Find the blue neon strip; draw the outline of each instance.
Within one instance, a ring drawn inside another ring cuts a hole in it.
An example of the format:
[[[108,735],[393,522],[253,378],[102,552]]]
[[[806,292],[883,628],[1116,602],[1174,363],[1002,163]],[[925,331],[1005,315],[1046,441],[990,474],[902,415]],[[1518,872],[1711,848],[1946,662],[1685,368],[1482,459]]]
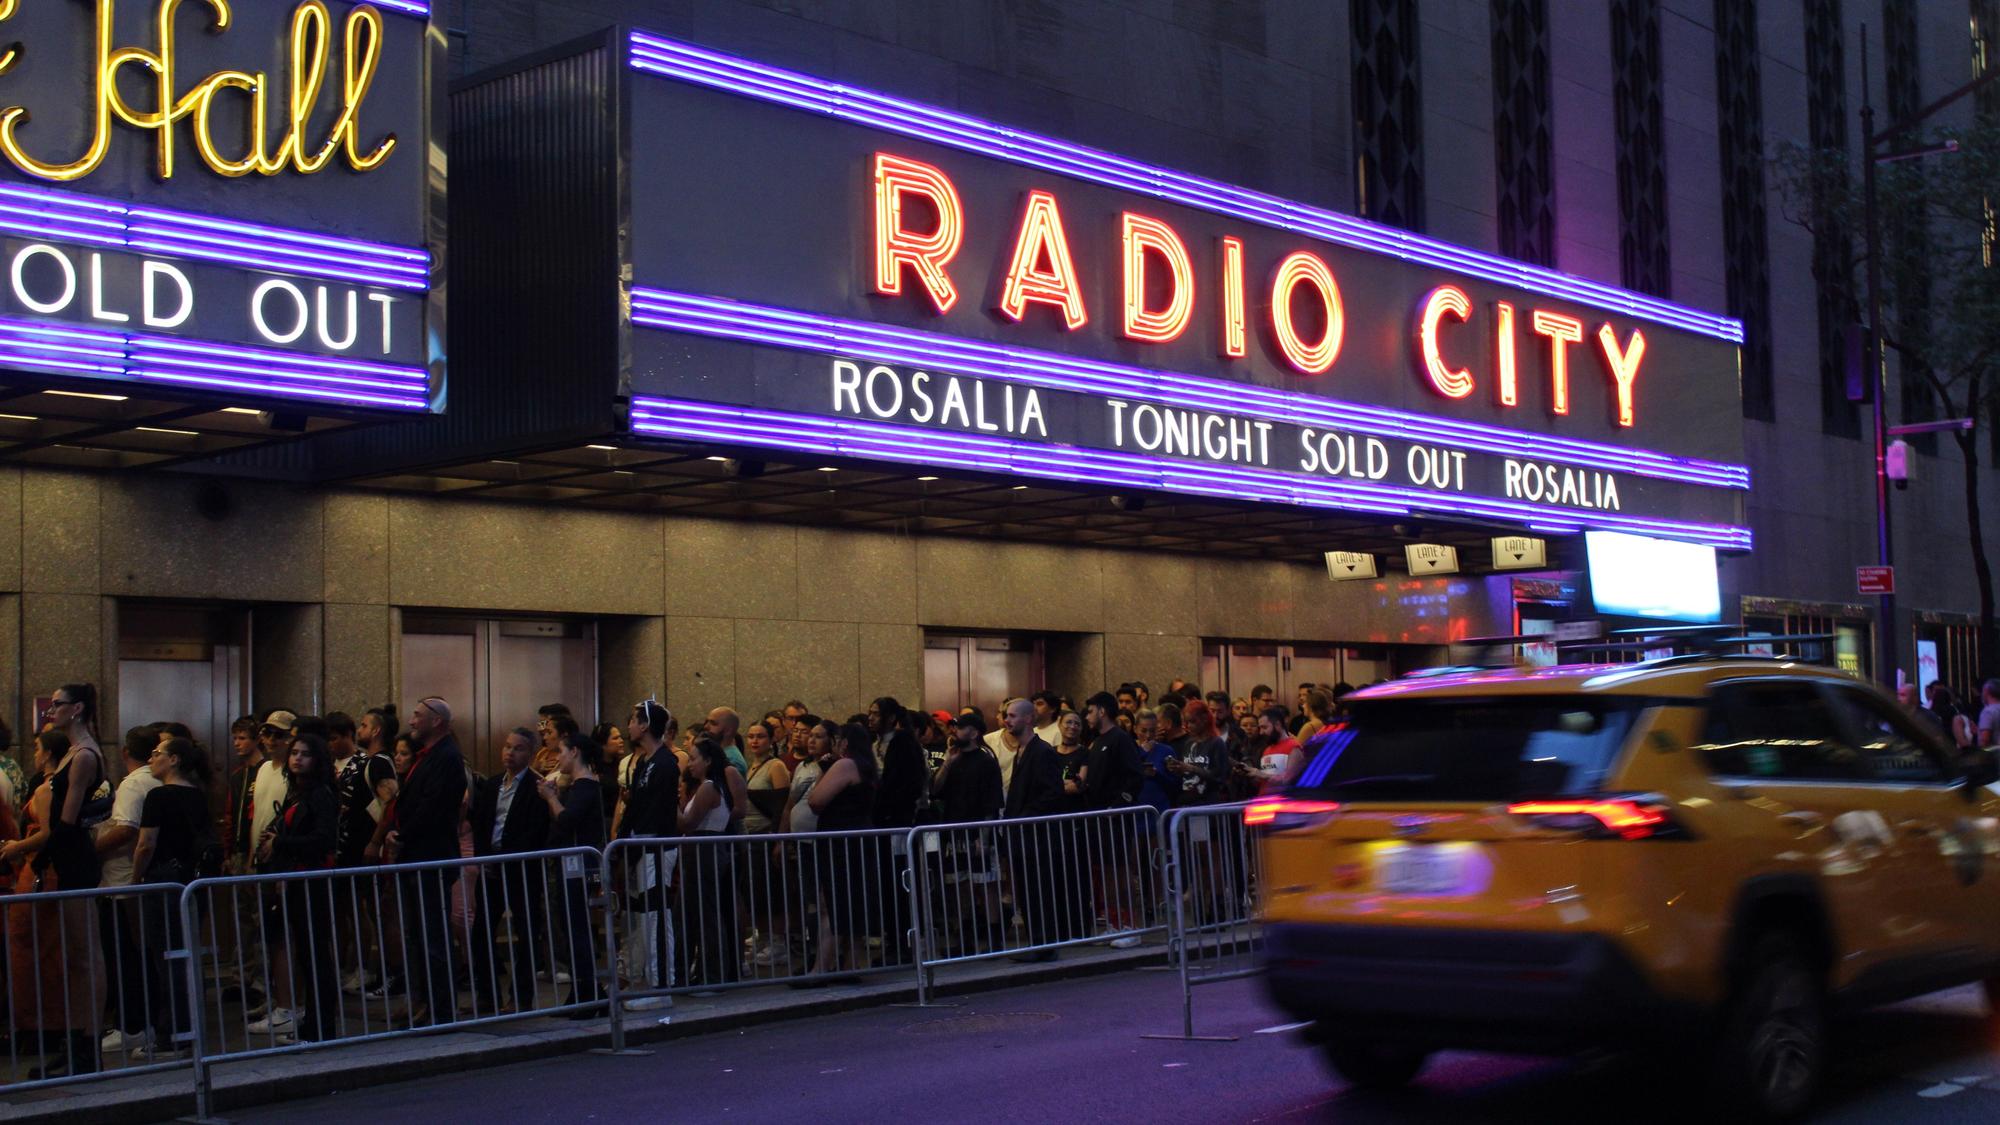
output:
[[[1749,528],[1664,520],[1330,478],[1322,479],[1295,473],[972,435],[963,433],[637,395],[630,408],[633,431],[670,440],[756,446],[1102,485],[1136,487],[1217,497],[1394,515],[1428,514],[1451,519],[1519,523],[1532,520],[1550,530],[1568,533],[1587,528],[1627,531],[1703,543],[1729,550],[1749,551],[1752,540]]]
[[[1358,734],[1352,727],[1330,735],[1297,783],[1298,788],[1310,789],[1323,783],[1330,770]]]
[[[430,378],[423,369],[251,347],[212,341],[0,317],[0,365],[136,382],[233,391],[358,407],[427,410]]]
[[[1040,387],[1161,402],[1192,409],[1239,414],[1249,411],[1280,421],[1467,448],[1519,458],[1547,459],[1701,486],[1748,489],[1748,467],[1488,426],[1357,404],[1249,384],[1144,369],[950,336],[663,290],[635,287],[631,295],[631,321],[643,326],[809,350],[918,364]]]
[[[430,16],[430,5],[422,0],[367,0],[368,4],[374,7],[428,20]]]
[[[356,240],[331,235],[135,204],[61,189],[0,183],[0,231],[100,247],[196,259],[239,268],[261,269],[325,278],[368,286],[422,292],[430,287],[431,256],[426,250]]]
[[[1664,324],[1737,344],[1742,342],[1742,322],[1594,281],[1448,244],[1313,206],[1135,161],[1112,153],[995,124],[985,120],[746,60],[645,32],[629,34],[629,65],[634,69],[784,105],[982,155],[1151,196],[1372,253],[1439,268]]]

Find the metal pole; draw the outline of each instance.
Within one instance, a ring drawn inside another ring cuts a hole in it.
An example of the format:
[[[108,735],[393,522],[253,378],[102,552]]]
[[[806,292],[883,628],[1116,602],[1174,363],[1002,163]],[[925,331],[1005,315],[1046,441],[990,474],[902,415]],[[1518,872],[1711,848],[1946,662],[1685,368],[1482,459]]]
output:
[[[1873,431],[1878,565],[1893,567],[1889,488],[1886,475],[1885,386],[1881,317],[1880,234],[1877,214],[1876,143],[1873,109],[1869,91],[1867,28],[1865,22],[1860,29],[1862,107],[1860,112],[1863,138],[1864,222],[1866,245],[1866,281],[1869,325],[1867,362],[1870,366],[1866,376],[1873,393]],[[1894,592],[1879,596],[1876,679],[1893,689],[1897,670],[1897,624]]]

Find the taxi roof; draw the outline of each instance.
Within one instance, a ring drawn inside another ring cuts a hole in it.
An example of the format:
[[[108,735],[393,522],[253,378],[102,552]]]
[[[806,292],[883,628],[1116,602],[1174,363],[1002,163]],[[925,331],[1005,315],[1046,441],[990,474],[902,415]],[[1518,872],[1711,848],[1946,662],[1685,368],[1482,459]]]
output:
[[[1837,669],[1792,659],[1731,656],[1682,655],[1635,663],[1602,663],[1532,667],[1470,668],[1410,676],[1357,690],[1344,698],[1359,701],[1412,697],[1526,696],[1551,693],[1615,694],[1653,696],[1693,696],[1703,694],[1708,685],[1718,680],[1746,676],[1804,677],[1855,683],[1855,677]]]

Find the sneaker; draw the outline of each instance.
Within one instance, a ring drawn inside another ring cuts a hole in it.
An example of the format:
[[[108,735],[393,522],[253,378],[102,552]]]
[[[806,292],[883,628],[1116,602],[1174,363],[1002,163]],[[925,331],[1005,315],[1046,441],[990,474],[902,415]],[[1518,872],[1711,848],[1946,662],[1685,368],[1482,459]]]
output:
[[[348,994],[363,994],[375,980],[374,974],[361,970],[356,970],[345,978],[342,982],[342,991]]]
[[[750,963],[756,967],[771,967],[776,963],[780,955],[779,950],[771,944],[766,944],[754,952],[750,958]]]
[[[635,998],[623,1001],[623,1006],[626,1011],[643,1011],[667,1009],[673,1007],[673,997],[664,995]]]
[[[113,1029],[104,1035],[99,1046],[103,1053],[123,1053],[143,1050],[151,1045],[152,1039],[150,1030],[128,1032],[121,1029]]]
[[[391,977],[378,985],[364,990],[362,994],[366,999],[391,999],[401,995],[405,990],[405,981]]]
[[[289,1009],[275,1008],[267,1017],[251,1022],[246,1029],[249,1033],[260,1035],[290,1035],[296,1030],[296,1014]]]
[[[554,973],[553,982],[558,985],[565,985],[572,982],[572,978],[570,972],[559,970]]]
[[[132,1052],[131,1058],[144,1061],[163,1061],[180,1059],[189,1056],[187,1048],[168,1043],[166,1044],[149,1044]]]
[[[1109,943],[1112,948],[1121,949],[1127,949],[1135,947],[1141,944],[1141,937],[1129,934],[1115,939]]]

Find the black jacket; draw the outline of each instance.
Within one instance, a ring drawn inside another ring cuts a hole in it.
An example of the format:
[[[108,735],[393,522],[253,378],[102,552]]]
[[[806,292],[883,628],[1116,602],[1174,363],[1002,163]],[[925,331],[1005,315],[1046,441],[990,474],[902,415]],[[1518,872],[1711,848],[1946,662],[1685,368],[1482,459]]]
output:
[[[873,824],[878,827],[909,827],[915,824],[917,807],[924,794],[929,773],[926,759],[913,734],[899,728],[891,734],[884,755],[880,780],[872,811]]]
[[[960,823],[994,819],[1001,814],[1004,801],[999,765],[992,753],[981,744],[976,744],[970,749],[960,751],[956,758],[948,758],[932,793],[942,806],[942,815],[947,823]]]
[[[516,783],[516,790],[510,804],[506,822],[502,827],[500,845],[495,849],[492,839],[500,792],[505,779],[504,772],[479,781],[474,793],[470,814],[476,855],[512,854],[536,850],[542,847],[548,836],[551,814],[539,788],[539,777],[528,769]]]
[[[679,765],[672,748],[662,745],[645,761],[633,760],[629,786],[625,794],[625,808],[619,830],[619,838],[678,837],[678,812],[680,781]]]
[[[1038,736],[1032,736],[1021,748],[1015,760],[1006,800],[1005,815],[1009,818],[1047,815],[1061,811],[1064,795],[1061,761],[1055,748]]]
[[[332,790],[324,785],[307,790],[293,789],[273,825],[276,829],[269,856],[262,869],[270,872],[315,870],[333,866],[338,824],[338,804]]]
[[[1087,769],[1087,794],[1091,808],[1116,808],[1132,805],[1144,780],[1144,761],[1142,753],[1133,737],[1121,728],[1113,726],[1109,731],[1098,735],[1090,748]]]
[[[464,763],[454,736],[447,733],[423,754],[403,783],[396,804],[394,830],[400,834],[399,862],[412,863],[460,858],[458,832],[461,806],[467,793]]]

